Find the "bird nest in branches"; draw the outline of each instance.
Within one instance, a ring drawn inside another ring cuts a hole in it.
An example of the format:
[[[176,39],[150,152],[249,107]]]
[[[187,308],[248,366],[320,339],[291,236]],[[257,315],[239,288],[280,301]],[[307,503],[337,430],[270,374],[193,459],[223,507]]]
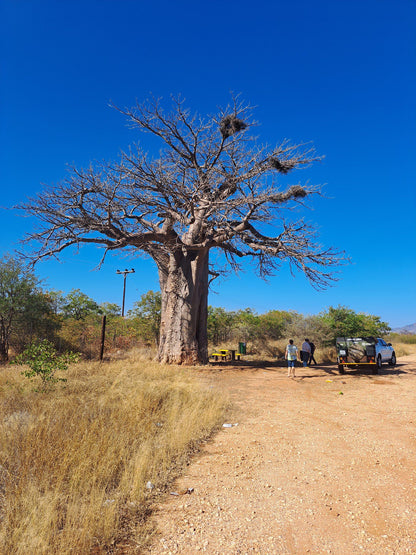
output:
[[[295,186],[290,187],[289,191],[292,197],[295,198],[302,198],[306,197],[308,193],[305,190],[302,186],[298,185],[293,185]]]
[[[220,130],[222,135],[224,139],[229,137],[238,132],[243,130],[248,126],[245,122],[238,118],[234,115],[227,115],[221,120],[220,125]]]
[[[272,157],[269,160],[270,166],[278,171],[283,174],[287,174],[289,171],[293,170],[296,166],[296,162],[292,160],[279,160],[278,158]]]

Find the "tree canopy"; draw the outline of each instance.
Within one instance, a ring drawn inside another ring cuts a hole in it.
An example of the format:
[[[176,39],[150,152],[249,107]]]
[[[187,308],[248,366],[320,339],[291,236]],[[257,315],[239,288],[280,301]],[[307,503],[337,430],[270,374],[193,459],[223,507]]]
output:
[[[8,361],[10,341],[13,336],[15,345],[21,346],[32,337],[33,333],[47,333],[57,328],[57,323],[54,318],[53,303],[52,297],[42,291],[38,278],[16,259],[6,254],[0,261],[0,361]]]
[[[160,292],[155,292],[151,290],[142,295],[140,300],[135,303],[132,309],[128,313],[129,317],[135,319],[141,334],[146,337],[150,337],[155,343],[157,345],[159,341],[161,318],[161,296]]]
[[[328,338],[327,340],[329,344],[334,344],[336,338],[342,336],[352,337],[357,336],[374,336],[376,337],[386,335],[390,330],[388,323],[382,321],[379,316],[363,313],[357,313],[348,307],[340,305],[336,307],[329,307],[327,311],[321,314],[322,322],[328,327]]]
[[[62,310],[64,317],[69,318],[73,318],[77,320],[83,320],[89,314],[98,314],[102,313],[102,310],[96,302],[78,289],[73,289],[64,299]]]

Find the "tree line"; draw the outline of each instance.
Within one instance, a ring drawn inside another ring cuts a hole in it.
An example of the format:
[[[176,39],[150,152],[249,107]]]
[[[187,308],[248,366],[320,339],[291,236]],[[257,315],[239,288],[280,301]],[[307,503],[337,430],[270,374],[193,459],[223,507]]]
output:
[[[9,353],[18,354],[36,340],[49,339],[59,351],[70,350],[77,351],[90,358],[97,358],[100,346],[102,315],[107,319],[106,351],[125,350],[140,345],[157,347],[160,340],[161,312],[162,297],[160,292],[149,291],[140,298],[123,319],[119,305],[107,302],[99,304],[80,290],[74,289],[65,295],[61,291],[46,290],[36,276],[17,260],[7,255],[0,262],[0,359],[4,362],[9,359]],[[260,352],[273,356],[277,353],[272,341],[292,337],[297,338],[310,337],[318,347],[332,346],[337,336],[371,335],[384,337],[390,330],[388,324],[375,315],[359,313],[345,306],[331,307],[316,315],[307,316],[294,312],[274,309],[260,315],[250,308],[231,311],[221,307],[208,306],[207,331],[209,344],[213,347],[236,347],[239,342],[245,342],[253,353]]]
[[[9,255],[5,255],[0,261],[0,362],[8,362],[11,353],[15,355],[20,353],[28,346],[38,340],[49,339],[59,351],[71,350],[79,352],[90,358],[96,357],[99,350],[102,316],[106,315],[107,323],[106,348],[111,349],[125,349],[138,344],[157,343],[160,324],[160,294],[149,291],[134,306],[126,318],[121,318],[121,308],[116,304],[106,302],[99,304],[79,289],[74,289],[65,295],[61,291],[47,290],[33,272],[29,271],[23,263]]]
[[[236,311],[227,311],[222,308],[209,307],[208,326],[210,340],[214,345],[227,344],[232,342],[241,341],[249,343],[252,351],[266,353],[273,356],[277,354],[273,341],[281,339],[287,339],[291,337],[299,339],[307,337],[311,339],[317,347],[328,347],[334,345],[336,337],[343,336],[385,336],[390,330],[389,326],[377,316],[363,313],[358,313],[348,307],[342,306],[332,307],[332,306],[316,315],[305,316],[295,311],[272,310],[259,315],[250,308]]]

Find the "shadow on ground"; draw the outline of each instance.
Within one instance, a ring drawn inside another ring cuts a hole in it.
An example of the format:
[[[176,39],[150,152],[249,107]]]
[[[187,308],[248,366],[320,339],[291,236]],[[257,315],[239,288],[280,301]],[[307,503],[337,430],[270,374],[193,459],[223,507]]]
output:
[[[370,376],[383,375],[395,375],[413,373],[404,363],[398,363],[393,367],[384,365],[378,374],[373,374],[371,369],[365,367],[349,368],[344,374],[340,374],[336,364],[332,363],[323,363],[306,367],[308,371],[315,369],[320,373],[304,375],[303,378],[312,378],[321,376],[322,372],[331,375],[366,375]],[[227,361],[210,361],[209,366],[217,370],[230,369],[243,371],[251,369],[253,370],[258,369],[272,371],[279,369],[287,369],[287,361],[283,360],[272,361],[268,360],[246,360],[234,361],[231,360]],[[303,366],[300,362],[295,367],[302,371]]]

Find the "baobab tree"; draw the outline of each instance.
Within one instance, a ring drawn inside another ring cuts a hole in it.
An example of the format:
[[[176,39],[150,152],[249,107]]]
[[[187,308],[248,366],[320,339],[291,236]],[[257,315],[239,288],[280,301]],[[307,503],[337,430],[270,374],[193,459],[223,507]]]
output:
[[[181,98],[175,98],[170,113],[164,110],[160,101],[153,99],[129,109],[119,109],[128,119],[130,125],[157,137],[164,146],[157,158],[150,158],[137,144],[121,155],[117,163],[102,163],[84,170],[73,168],[64,181],[19,206],[40,221],[40,228],[26,237],[25,241],[35,244],[30,253],[32,263],[53,256],[72,246],[92,244],[103,247],[102,264],[107,253],[124,249],[148,254],[157,265],[162,299],[159,357],[160,362],[183,364],[205,363],[208,359],[207,340],[207,319],[208,291],[211,280],[223,272],[225,267],[237,270],[244,259],[252,259],[261,278],[269,276],[286,260],[292,267],[303,272],[315,287],[325,287],[334,277],[331,268],[342,261],[343,255],[330,248],[322,248],[317,242],[315,229],[303,220],[288,221],[283,214],[290,215],[296,205],[307,203],[309,197],[319,192],[319,188],[300,184],[288,185],[282,189],[277,178],[318,159],[310,145],[293,145],[286,141],[273,148],[260,145],[252,134],[254,123],[251,109],[235,97],[230,105],[213,116],[202,118],[188,110]],[[210,265],[209,255],[213,249],[222,252],[224,263],[221,267]]]

